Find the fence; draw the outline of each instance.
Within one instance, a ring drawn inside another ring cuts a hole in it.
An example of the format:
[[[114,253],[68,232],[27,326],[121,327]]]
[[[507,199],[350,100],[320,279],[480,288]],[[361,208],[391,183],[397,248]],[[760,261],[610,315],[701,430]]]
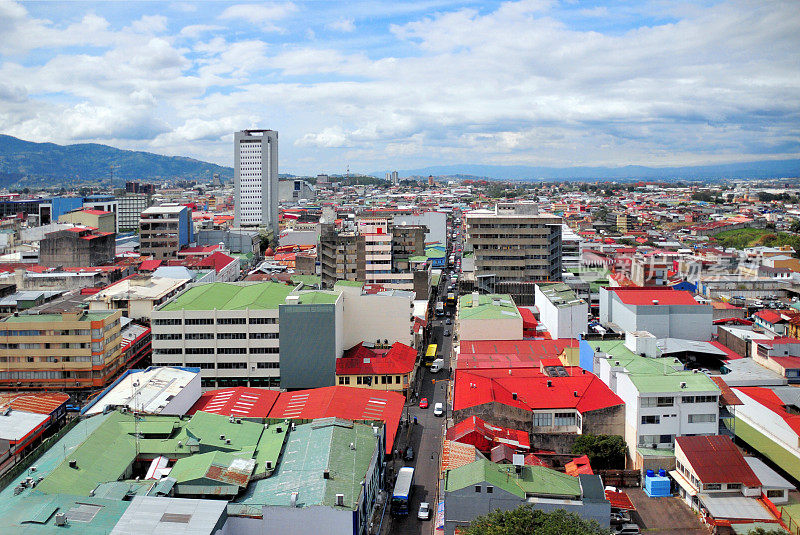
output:
[[[7,486],[28,468],[31,464],[75,426],[81,419],[75,418],[68,423],[57,432],[44,440],[35,448],[19,461],[0,478],[0,491]]]
[[[786,508],[780,508],[780,519],[783,525],[794,535],[800,535],[800,518],[793,517]]]
[[[621,470],[610,469],[606,470],[596,470],[595,473],[601,476],[604,485],[619,487],[636,487],[640,486],[641,476],[641,472],[638,470]]]

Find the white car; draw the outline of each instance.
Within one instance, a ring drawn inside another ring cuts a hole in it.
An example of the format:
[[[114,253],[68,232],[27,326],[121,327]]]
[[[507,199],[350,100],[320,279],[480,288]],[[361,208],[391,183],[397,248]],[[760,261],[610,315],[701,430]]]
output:
[[[417,516],[421,520],[429,520],[431,515],[430,506],[428,502],[421,502],[420,505]]]
[[[434,416],[442,416],[444,412],[442,403],[436,403],[434,407],[434,411],[433,412]]]

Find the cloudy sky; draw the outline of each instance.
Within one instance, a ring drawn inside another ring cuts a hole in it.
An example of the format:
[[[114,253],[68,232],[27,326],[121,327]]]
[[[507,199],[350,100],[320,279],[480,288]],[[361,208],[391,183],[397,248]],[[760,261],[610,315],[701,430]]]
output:
[[[660,166],[800,157],[800,8],[797,0],[737,2],[620,1],[612,2],[525,0],[514,2],[386,1],[246,3],[224,2],[0,2],[0,132],[29,140],[61,143],[96,142],[171,155],[186,155],[227,165],[232,163],[232,131],[247,128],[270,128],[280,131],[280,171],[311,174],[344,172],[345,167],[366,172],[441,164],[619,165],[636,164]]]

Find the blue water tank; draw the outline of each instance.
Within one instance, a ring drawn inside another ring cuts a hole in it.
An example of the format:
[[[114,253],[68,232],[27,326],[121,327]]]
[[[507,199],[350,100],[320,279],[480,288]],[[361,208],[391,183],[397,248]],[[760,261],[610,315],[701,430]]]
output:
[[[665,497],[671,495],[671,483],[669,477],[659,476],[647,476],[645,479],[645,492],[650,497]]]
[[[664,469],[660,469],[659,472],[659,476],[661,477],[665,477],[666,475],[666,470]]]
[[[649,468],[646,472],[646,476],[648,477],[652,477],[656,474],[654,474],[654,470],[650,469]]]

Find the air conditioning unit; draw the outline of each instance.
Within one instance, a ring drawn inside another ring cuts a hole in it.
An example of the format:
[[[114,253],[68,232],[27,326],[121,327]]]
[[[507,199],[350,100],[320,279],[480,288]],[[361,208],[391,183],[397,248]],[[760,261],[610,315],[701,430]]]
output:
[[[66,526],[67,524],[67,518],[66,513],[57,513],[55,516],[55,525],[58,526]]]

